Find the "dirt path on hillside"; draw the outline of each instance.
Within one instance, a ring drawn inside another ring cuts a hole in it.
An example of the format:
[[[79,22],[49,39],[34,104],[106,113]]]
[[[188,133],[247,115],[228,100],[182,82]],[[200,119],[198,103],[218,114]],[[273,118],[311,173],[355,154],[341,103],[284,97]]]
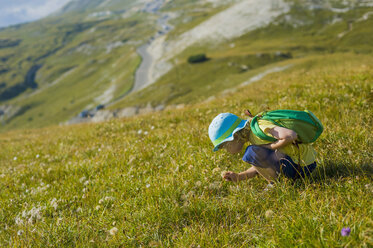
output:
[[[164,36],[158,38],[149,45],[148,52],[152,58],[152,62],[150,68],[148,77],[149,79],[148,85],[152,84],[163,75],[172,69],[173,65],[170,60],[190,46],[197,43],[212,43],[212,45],[238,37],[248,32],[267,25],[280,15],[287,12],[291,7],[282,0],[245,0],[234,4],[225,10],[213,16],[209,19],[181,35],[177,39],[170,41],[166,41]]]
[[[135,81],[133,89],[132,87],[132,92],[135,92],[139,90],[145,86],[149,79],[148,78],[149,70],[153,60],[152,56],[147,52],[148,44],[142,46],[137,49],[137,53],[141,56],[142,60],[142,61],[140,65],[135,74]]]
[[[165,0],[156,0],[151,2],[147,2],[141,11],[157,15],[159,15],[157,22],[159,29],[155,35],[145,44],[140,47],[136,50],[142,60],[140,64],[135,73],[135,81],[133,86],[131,90],[106,106],[110,106],[120,101],[125,97],[130,94],[138,91],[148,86],[150,70],[154,61],[153,55],[149,53],[148,48],[153,41],[159,40],[160,37],[165,37],[166,34],[174,28],[167,22],[171,18],[170,14],[162,13],[159,11],[163,4],[164,4]]]

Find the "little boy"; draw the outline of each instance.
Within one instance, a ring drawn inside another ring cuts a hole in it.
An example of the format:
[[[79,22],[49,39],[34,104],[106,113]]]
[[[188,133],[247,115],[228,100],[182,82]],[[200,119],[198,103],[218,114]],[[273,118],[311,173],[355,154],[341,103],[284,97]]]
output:
[[[316,153],[311,144],[296,144],[297,134],[292,130],[274,125],[271,121],[259,120],[259,127],[266,134],[276,139],[273,143],[261,139],[253,134],[250,130],[249,120],[242,120],[234,114],[228,113],[222,113],[214,118],[209,127],[209,136],[214,146],[214,151],[224,149],[233,154],[241,152],[246,142],[250,142],[252,145],[248,146],[242,159],[253,166],[247,170],[239,173],[228,171],[222,175],[225,180],[236,182],[254,177],[259,174],[265,178],[269,183],[273,183],[281,172],[287,177],[295,180],[300,177],[308,176],[316,167]],[[300,163],[308,165],[302,168]]]

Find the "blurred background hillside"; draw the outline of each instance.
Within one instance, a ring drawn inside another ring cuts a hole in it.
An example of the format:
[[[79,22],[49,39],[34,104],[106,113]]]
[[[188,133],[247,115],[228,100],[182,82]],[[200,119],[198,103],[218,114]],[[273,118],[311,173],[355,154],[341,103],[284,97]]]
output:
[[[137,0],[92,0],[50,1],[35,0],[26,2],[20,1],[4,2],[1,9],[0,50],[0,130],[41,127],[49,125],[85,122],[94,122],[181,107],[187,104],[211,100],[219,94],[228,92],[238,85],[247,84],[270,73],[287,69],[294,65],[294,60],[310,56],[342,53],[371,54],[373,43],[373,0],[334,1],[330,0],[232,0],[228,1],[218,0],[189,1],[185,0]],[[15,22],[23,23],[9,26]]]

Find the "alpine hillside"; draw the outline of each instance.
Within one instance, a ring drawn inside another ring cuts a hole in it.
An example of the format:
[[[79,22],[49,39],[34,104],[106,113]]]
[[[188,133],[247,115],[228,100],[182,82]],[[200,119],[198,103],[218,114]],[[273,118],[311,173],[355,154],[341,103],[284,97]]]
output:
[[[248,82],[254,77],[291,67],[294,59],[320,54],[330,54],[350,52],[369,55],[372,51],[373,1],[271,0],[222,1],[216,0],[193,1],[179,0],[136,1],[102,0],[73,0],[53,15],[38,21],[0,29],[0,116],[2,123],[0,130],[41,127],[50,125],[105,120],[161,110],[210,99],[243,83]],[[201,54],[205,59],[196,64],[187,60]]]

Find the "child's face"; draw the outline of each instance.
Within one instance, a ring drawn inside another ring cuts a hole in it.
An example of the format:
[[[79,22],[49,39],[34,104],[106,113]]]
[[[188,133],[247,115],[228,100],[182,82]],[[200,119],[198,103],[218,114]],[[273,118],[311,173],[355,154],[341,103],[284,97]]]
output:
[[[238,153],[242,150],[244,143],[244,142],[234,139],[236,140],[230,141],[229,141],[222,143],[219,147],[220,149],[224,149],[228,151],[229,153],[234,154]]]

